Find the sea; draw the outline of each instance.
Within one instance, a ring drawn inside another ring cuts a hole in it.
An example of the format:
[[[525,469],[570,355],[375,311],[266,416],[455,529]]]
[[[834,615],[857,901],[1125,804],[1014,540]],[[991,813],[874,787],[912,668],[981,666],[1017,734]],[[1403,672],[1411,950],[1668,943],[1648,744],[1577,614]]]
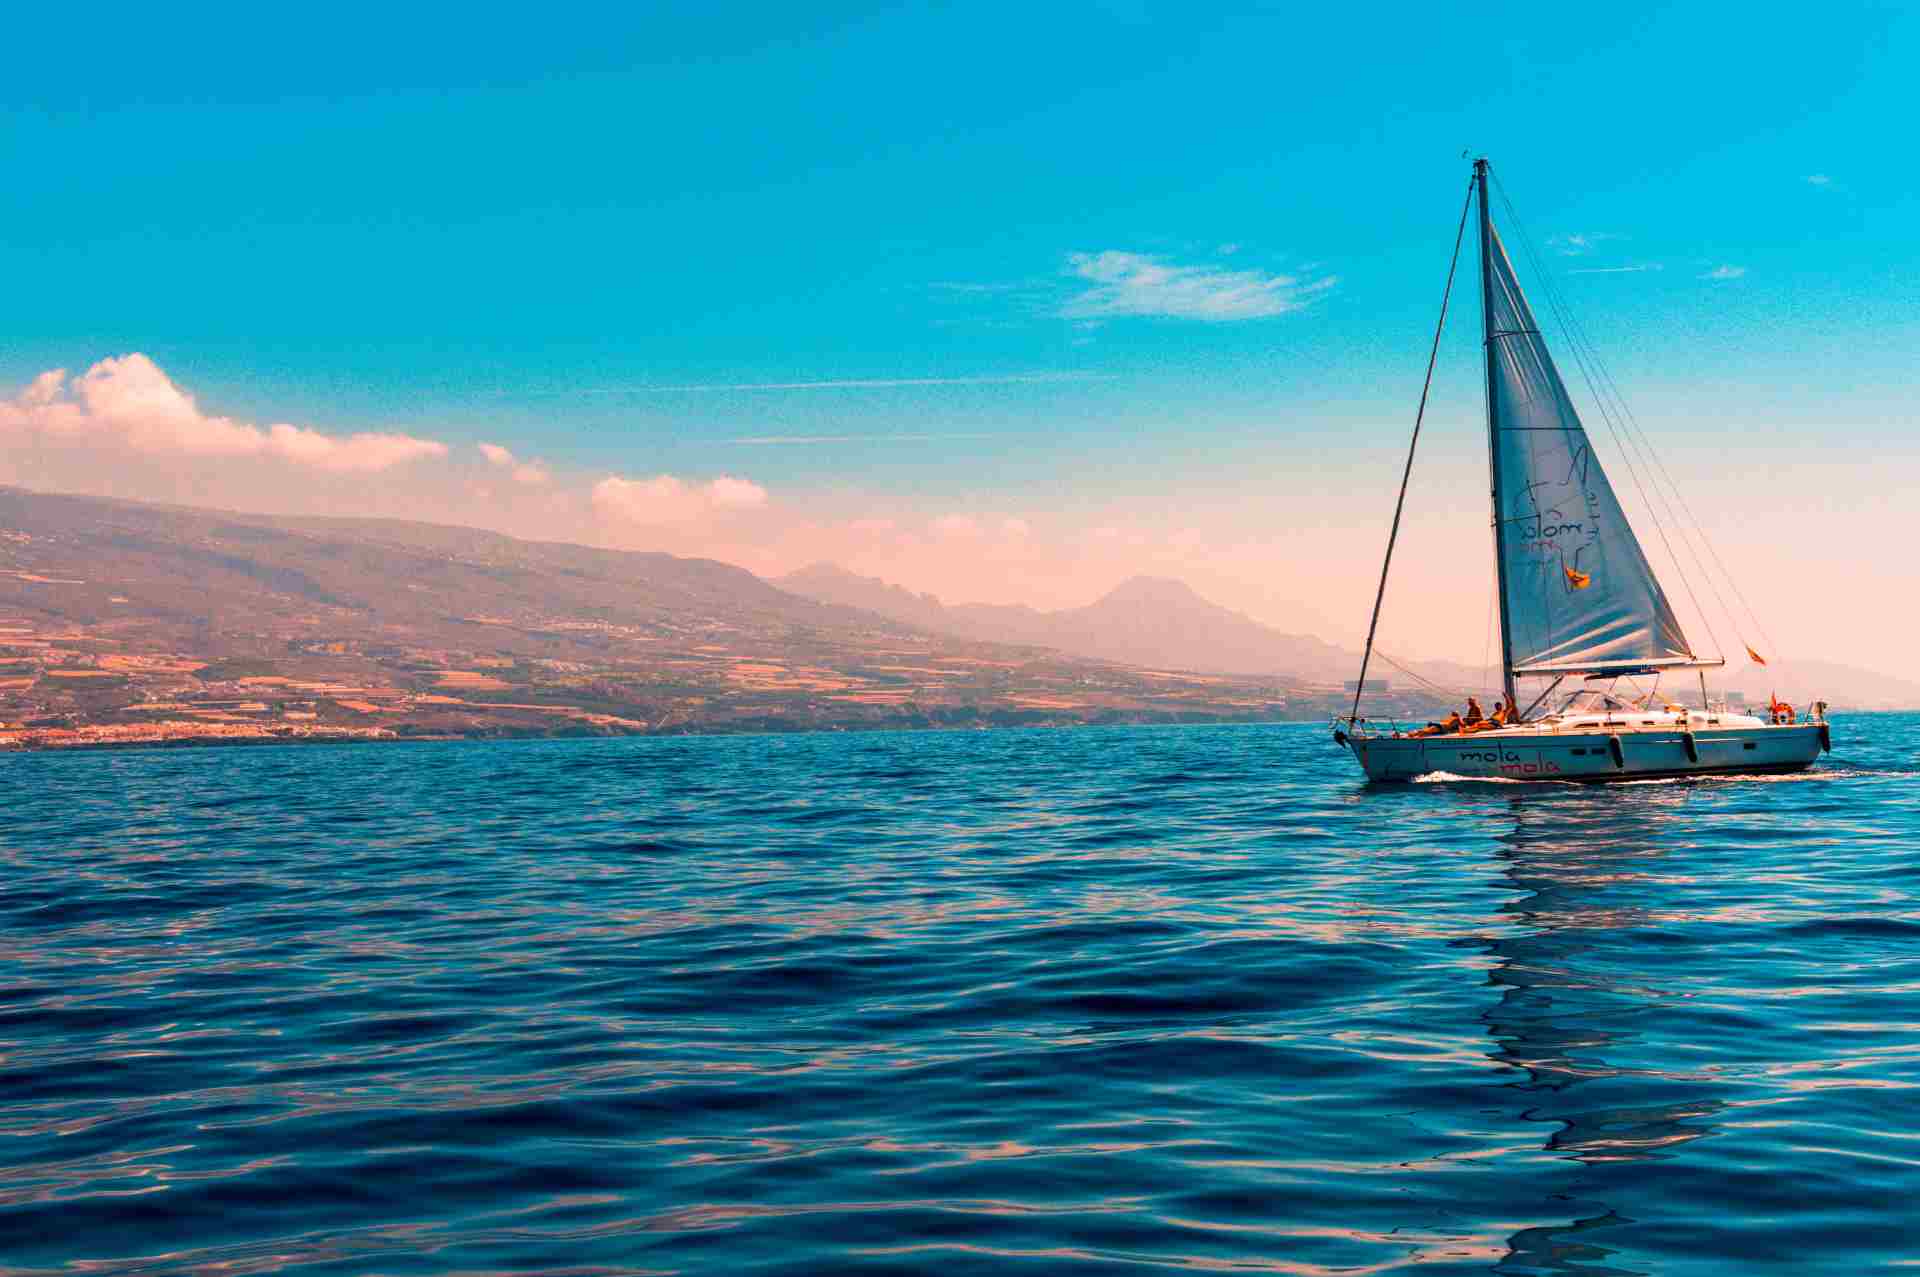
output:
[[[1920,716],[1838,715],[1831,754],[1803,776],[1611,785],[1447,781],[1369,787],[1321,726],[1156,727],[41,753],[0,756],[0,1275],[902,1273],[1646,1274],[1911,1271],[1920,1261]]]

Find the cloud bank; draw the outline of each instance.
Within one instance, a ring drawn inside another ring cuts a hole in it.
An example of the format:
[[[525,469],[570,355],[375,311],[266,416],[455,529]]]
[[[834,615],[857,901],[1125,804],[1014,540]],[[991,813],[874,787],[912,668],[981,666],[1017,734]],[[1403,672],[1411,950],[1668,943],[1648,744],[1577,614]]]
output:
[[[43,372],[16,398],[0,403],[0,434],[22,435],[65,444],[121,450],[143,455],[197,458],[272,458],[300,467],[335,473],[372,473],[447,454],[446,444],[402,434],[375,432],[335,435],[288,424],[257,426],[205,413],[147,356],[139,353],[104,359],[70,382],[64,368]]]
[[[702,481],[664,473],[645,477],[558,473],[544,461],[519,455],[505,443],[479,442],[468,448],[396,431],[333,432],[287,423],[260,425],[205,411],[149,357],[137,352],[101,360],[74,378],[61,368],[43,372],[11,398],[0,398],[0,483],[272,513],[375,515],[494,527],[517,535],[617,542],[630,548],[662,547],[684,527],[690,536],[711,534],[724,519],[769,506],[769,492],[751,479],[729,475]]]

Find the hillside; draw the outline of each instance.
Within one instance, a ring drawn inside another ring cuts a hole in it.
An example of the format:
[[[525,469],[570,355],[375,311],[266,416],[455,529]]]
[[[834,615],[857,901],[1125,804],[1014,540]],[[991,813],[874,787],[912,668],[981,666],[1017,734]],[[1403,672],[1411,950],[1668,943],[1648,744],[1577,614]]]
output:
[[[1203,721],[1321,714],[1322,700],[1278,681],[1180,676],[1129,669],[1009,641],[939,634],[875,611],[797,596],[724,562],[523,541],[485,531],[392,521],[278,518],[0,489],[0,745],[216,737],[488,735],[1116,721]]]

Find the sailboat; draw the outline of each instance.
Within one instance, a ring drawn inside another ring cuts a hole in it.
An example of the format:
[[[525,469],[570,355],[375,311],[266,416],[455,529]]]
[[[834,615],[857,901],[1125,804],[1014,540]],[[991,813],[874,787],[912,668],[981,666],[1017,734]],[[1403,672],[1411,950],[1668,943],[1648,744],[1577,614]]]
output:
[[[1488,205],[1488,161],[1476,159],[1454,251],[1455,268],[1471,205],[1477,204],[1494,555],[1505,712],[1500,721],[1454,729],[1450,723],[1412,732],[1360,717],[1360,704],[1427,399],[1423,389],[1352,711],[1334,723],[1334,742],[1352,752],[1371,781],[1394,781],[1438,774],[1470,779],[1602,780],[1802,770],[1832,747],[1825,703],[1815,701],[1804,718],[1776,700],[1764,719],[1710,699],[1705,672],[1726,662],[1695,652],[1591,445],[1517,279]],[[1687,672],[1699,673],[1698,705],[1660,691],[1659,679]],[[1441,337],[1437,329],[1426,380],[1430,390]],[[1521,709],[1522,680],[1542,689]]]

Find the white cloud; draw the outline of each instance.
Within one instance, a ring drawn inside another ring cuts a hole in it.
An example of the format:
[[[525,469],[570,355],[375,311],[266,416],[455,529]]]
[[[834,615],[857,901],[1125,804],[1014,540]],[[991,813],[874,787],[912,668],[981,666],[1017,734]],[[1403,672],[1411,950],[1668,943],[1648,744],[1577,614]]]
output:
[[[749,509],[766,505],[767,491],[758,484],[748,480],[723,475],[712,480],[705,488],[708,498],[717,509]]]
[[[1747,274],[1747,267],[1738,265],[1721,264],[1697,277],[1704,280],[1721,281],[1737,279]]]
[[[538,460],[520,461],[507,447],[483,442],[476,445],[489,464],[498,469],[507,470],[515,481],[526,484],[545,484],[552,477],[544,464]]]
[[[1580,268],[1567,271],[1568,275],[1658,272],[1664,268],[1661,263],[1646,263],[1613,267],[1595,268]]]
[[[1831,185],[1833,180],[1828,174],[1812,174],[1805,177],[1804,181],[1811,185],[1818,187],[1826,187]]]
[[[286,424],[268,426],[265,452],[322,470],[357,473],[380,471],[421,459],[445,457],[449,451],[443,443],[403,435],[382,433],[362,433],[341,437]]]
[[[1333,275],[1310,279],[1287,275],[1269,275],[1257,270],[1233,270],[1211,265],[1178,265],[1138,253],[1110,250],[1097,253],[1073,253],[1068,258],[1069,272],[1091,286],[1067,301],[1060,313],[1066,318],[1095,320],[1126,316],[1170,317],[1215,322],[1264,318],[1301,310],[1338,282]]]
[[[261,427],[225,417],[207,415],[146,355],[137,353],[101,360],[69,383],[62,368],[42,373],[15,399],[0,402],[0,433],[16,432],[87,447],[104,446],[145,455],[193,458],[265,457],[317,470],[340,473],[369,473],[448,453],[445,444],[396,433],[375,432],[335,435],[284,423]]]
[[[1582,256],[1591,253],[1602,243],[1623,238],[1621,234],[1610,232],[1578,232],[1553,236],[1548,239],[1548,246],[1561,255],[1570,256]]]
[[[691,523],[709,519],[716,515],[749,510],[767,505],[767,490],[753,481],[724,475],[703,484],[664,474],[645,479],[604,478],[592,488],[591,497],[595,510],[605,516],[632,523],[655,525]]]
[[[63,391],[67,371],[63,368],[45,371],[37,376],[27,389],[21,393],[16,402],[23,408],[45,408],[59,399]]]

